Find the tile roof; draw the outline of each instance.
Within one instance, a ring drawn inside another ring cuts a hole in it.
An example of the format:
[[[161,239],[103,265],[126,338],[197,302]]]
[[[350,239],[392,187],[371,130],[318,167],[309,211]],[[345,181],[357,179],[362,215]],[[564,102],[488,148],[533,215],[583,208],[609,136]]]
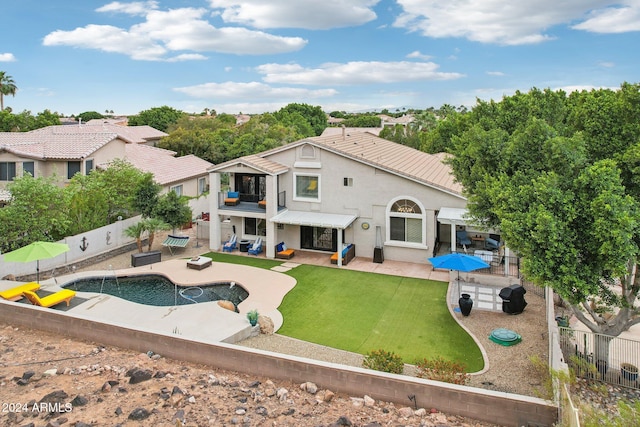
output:
[[[457,195],[462,196],[462,186],[456,182],[449,166],[442,162],[447,155],[445,153],[431,154],[381,138],[367,132],[354,133],[342,135],[332,135],[313,137],[294,143],[298,144],[306,142],[314,143],[328,150],[369,165],[422,183]]]
[[[462,197],[462,186],[456,182],[449,166],[443,162],[447,155],[446,153],[430,154],[379,137],[369,132],[356,131],[337,134],[331,133],[316,137],[312,137],[287,144],[261,153],[245,156],[219,164],[208,170],[212,172],[219,171],[238,164],[246,165],[268,174],[278,174],[288,171],[288,167],[279,163],[269,160],[269,155],[291,149],[306,143],[312,144],[351,159],[441,190]]]
[[[209,169],[209,172],[220,171],[233,166],[241,164],[255,169],[266,174],[277,175],[285,172],[289,170],[287,166],[269,159],[262,155],[264,153],[254,154],[245,156],[222,163],[219,164]]]
[[[176,153],[172,151],[144,145],[134,144],[127,144],[125,148],[126,150],[126,159],[135,167],[143,171],[152,173],[156,182],[162,185],[166,185],[192,178],[207,175],[207,171],[213,164],[194,155],[188,155],[180,157],[174,157]]]
[[[133,143],[144,143],[150,140],[156,140],[168,135],[164,132],[155,129],[149,126],[124,126],[106,122],[99,123],[93,124],[85,124],[48,126],[48,127],[38,129],[28,132],[29,134],[34,133],[42,133],[52,135],[57,135],[61,134],[68,135],[90,133],[116,133],[118,137],[126,142]]]
[[[42,132],[35,132],[0,132],[0,150],[4,150],[12,153],[18,156],[42,160],[55,159],[82,159],[89,156],[100,148],[112,141],[118,138],[118,134],[105,132],[101,133],[63,134],[49,134]]]

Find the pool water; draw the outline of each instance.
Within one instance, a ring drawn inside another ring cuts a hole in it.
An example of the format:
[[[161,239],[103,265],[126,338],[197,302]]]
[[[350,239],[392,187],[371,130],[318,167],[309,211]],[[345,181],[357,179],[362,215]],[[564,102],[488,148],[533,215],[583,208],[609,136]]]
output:
[[[140,275],[138,276],[111,277],[101,278],[95,277],[78,279],[61,286],[64,288],[82,292],[104,293],[137,303],[155,306],[166,306],[183,305],[222,300],[232,301],[236,307],[248,297],[249,293],[240,285],[234,282],[222,282],[189,287],[177,286],[171,281],[162,275]]]

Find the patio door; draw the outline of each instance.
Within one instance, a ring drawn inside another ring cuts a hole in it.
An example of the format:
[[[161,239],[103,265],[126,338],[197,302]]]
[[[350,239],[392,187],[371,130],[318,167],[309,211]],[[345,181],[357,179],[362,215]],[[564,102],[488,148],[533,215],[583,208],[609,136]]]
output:
[[[331,252],[337,251],[337,234],[338,230],[333,228],[302,226],[300,228],[300,235],[301,249],[307,249]]]
[[[244,174],[238,174],[235,175],[235,190],[240,192],[240,200],[243,201],[256,203],[263,198],[266,192],[266,175]]]

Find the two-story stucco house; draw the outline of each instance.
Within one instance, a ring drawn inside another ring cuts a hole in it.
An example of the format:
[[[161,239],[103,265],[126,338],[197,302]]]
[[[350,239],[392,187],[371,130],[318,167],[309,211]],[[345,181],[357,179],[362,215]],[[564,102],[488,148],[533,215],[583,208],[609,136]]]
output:
[[[58,176],[61,185],[66,184],[76,173],[87,174],[97,168],[104,168],[115,159],[125,159],[140,170],[153,173],[155,179],[163,188],[163,192],[174,191],[181,195],[197,197],[208,190],[208,169],[213,164],[195,156],[175,157],[175,152],[154,147],[159,138],[167,134],[148,126],[123,126],[107,123],[96,123],[92,125],[67,125],[51,126],[27,132],[0,132],[0,190],[15,178],[28,173],[35,177]]]
[[[291,248],[326,252],[330,254],[347,243],[355,243],[357,255],[374,259],[374,248],[382,248],[385,259],[422,263],[432,254],[437,240],[451,241],[456,224],[440,224],[436,218],[443,207],[465,209],[466,201],[448,166],[443,163],[444,154],[432,155],[383,139],[366,132],[345,133],[308,138],[264,152],[235,159],[210,168],[211,194],[211,210],[210,241],[211,249],[220,249],[221,243],[229,238],[230,230],[234,230],[238,239],[264,239],[266,257],[274,258],[276,244],[283,241]],[[239,193],[239,203],[224,203],[227,193],[221,191],[222,174],[228,174],[230,191]]]

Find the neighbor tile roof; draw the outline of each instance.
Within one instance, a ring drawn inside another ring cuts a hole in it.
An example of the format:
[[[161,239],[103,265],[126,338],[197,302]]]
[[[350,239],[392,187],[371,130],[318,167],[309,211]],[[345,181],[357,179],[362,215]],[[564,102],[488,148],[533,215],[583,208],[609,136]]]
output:
[[[12,153],[18,156],[42,160],[53,159],[67,160],[72,159],[82,159],[89,156],[100,148],[119,137],[116,133],[98,133],[66,134],[49,134],[42,132],[31,132],[0,132],[0,150],[4,150]]]
[[[162,185],[167,185],[176,182],[183,181],[187,179],[206,175],[208,170],[213,164],[194,155],[188,155],[180,157],[174,157],[176,153],[172,151],[144,145],[134,144],[127,144],[125,148],[126,150],[126,159],[136,168],[143,171],[152,173],[156,182]]]
[[[28,132],[29,133],[43,133],[51,135],[57,135],[61,134],[66,135],[93,133],[115,133],[119,137],[126,142],[139,144],[147,142],[150,140],[156,140],[168,135],[164,132],[162,132],[149,126],[124,126],[111,123],[97,123],[95,124],[60,125],[54,126],[50,126]]]

